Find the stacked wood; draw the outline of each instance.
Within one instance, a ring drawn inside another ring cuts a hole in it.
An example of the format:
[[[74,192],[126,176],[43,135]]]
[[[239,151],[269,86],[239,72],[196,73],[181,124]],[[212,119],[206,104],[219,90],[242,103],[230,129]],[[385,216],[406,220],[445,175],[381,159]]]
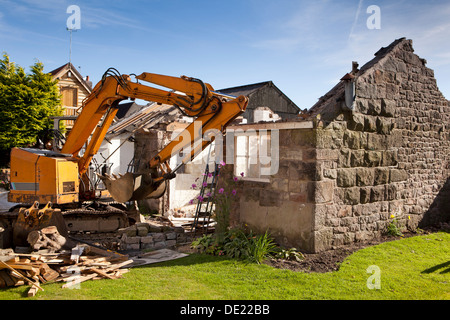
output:
[[[38,250],[42,248],[46,248],[55,252],[60,250],[64,248],[72,248],[74,245],[71,240],[68,239],[60,234],[55,226],[48,226],[50,227],[43,228],[39,230],[35,230],[30,232],[27,237],[27,241],[30,245],[33,250]]]
[[[12,253],[12,258],[5,261],[0,261],[0,287],[7,287],[25,285],[31,285],[28,294],[29,297],[33,296],[40,290],[44,291],[40,284],[51,282],[64,282],[61,288],[71,288],[87,280],[106,279],[118,279],[129,270],[122,268],[134,262],[127,255],[123,255],[110,251],[97,248],[87,245],[78,245],[70,251],[66,250],[58,253],[38,252],[28,254],[16,253]]]

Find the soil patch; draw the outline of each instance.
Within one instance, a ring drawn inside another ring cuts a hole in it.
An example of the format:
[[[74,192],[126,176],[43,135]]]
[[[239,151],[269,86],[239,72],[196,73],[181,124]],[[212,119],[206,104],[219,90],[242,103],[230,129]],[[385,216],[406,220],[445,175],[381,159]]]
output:
[[[420,233],[416,233],[410,232],[404,233],[402,237],[390,236],[384,236],[369,241],[356,243],[342,247],[335,248],[331,250],[313,254],[309,254],[305,253],[303,254],[305,258],[300,262],[295,261],[275,259],[268,260],[264,263],[273,267],[283,269],[288,269],[293,271],[325,273],[339,270],[340,265],[348,256],[357,251],[364,248],[385,242],[392,241],[415,236],[427,234],[439,231],[443,231],[450,232],[450,227],[447,223],[445,226],[430,228]]]

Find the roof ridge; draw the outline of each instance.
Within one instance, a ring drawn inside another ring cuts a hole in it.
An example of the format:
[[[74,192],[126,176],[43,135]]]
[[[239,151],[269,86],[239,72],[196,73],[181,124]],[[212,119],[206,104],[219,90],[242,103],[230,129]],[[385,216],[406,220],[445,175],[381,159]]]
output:
[[[68,67],[68,70],[73,71],[76,76],[85,88],[88,89],[89,92],[92,91],[92,88],[83,77],[81,74],[74,66],[71,62],[69,62],[65,64],[49,72],[47,72],[53,76],[54,76],[60,72],[62,70],[67,67]]]

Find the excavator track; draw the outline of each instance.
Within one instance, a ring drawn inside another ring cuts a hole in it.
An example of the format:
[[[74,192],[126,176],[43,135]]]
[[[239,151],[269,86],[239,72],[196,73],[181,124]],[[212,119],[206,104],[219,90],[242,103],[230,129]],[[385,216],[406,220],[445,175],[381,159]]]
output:
[[[129,219],[126,211],[120,209],[110,208],[101,210],[89,209],[82,209],[72,209],[63,211],[62,214],[67,226],[68,231],[72,233],[79,232],[103,233],[116,231],[119,229],[129,226]]]

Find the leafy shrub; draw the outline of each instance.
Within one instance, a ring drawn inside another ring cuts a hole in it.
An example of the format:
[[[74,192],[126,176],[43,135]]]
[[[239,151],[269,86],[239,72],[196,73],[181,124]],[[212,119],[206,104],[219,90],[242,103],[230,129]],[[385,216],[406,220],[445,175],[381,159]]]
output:
[[[263,262],[266,258],[272,255],[275,251],[276,245],[273,240],[269,235],[267,231],[263,235],[259,235],[249,238],[249,250],[248,254],[247,259],[251,261],[259,264]]]
[[[281,248],[277,248],[276,253],[274,256],[274,258],[278,259],[289,260],[294,260],[298,262],[302,261],[304,259],[304,255],[295,248],[285,249]]]
[[[395,236],[403,236],[403,233],[401,232],[398,220],[396,219],[394,215],[392,215],[389,217],[393,220],[388,224],[386,232],[388,234],[386,235]]]
[[[205,235],[192,242],[192,246],[202,252],[215,255],[226,255],[231,258],[243,259],[244,260],[260,264],[267,258],[275,253],[276,245],[274,241],[267,231],[262,235],[255,235],[251,230],[247,233],[240,229],[231,229],[222,236],[212,235]]]

